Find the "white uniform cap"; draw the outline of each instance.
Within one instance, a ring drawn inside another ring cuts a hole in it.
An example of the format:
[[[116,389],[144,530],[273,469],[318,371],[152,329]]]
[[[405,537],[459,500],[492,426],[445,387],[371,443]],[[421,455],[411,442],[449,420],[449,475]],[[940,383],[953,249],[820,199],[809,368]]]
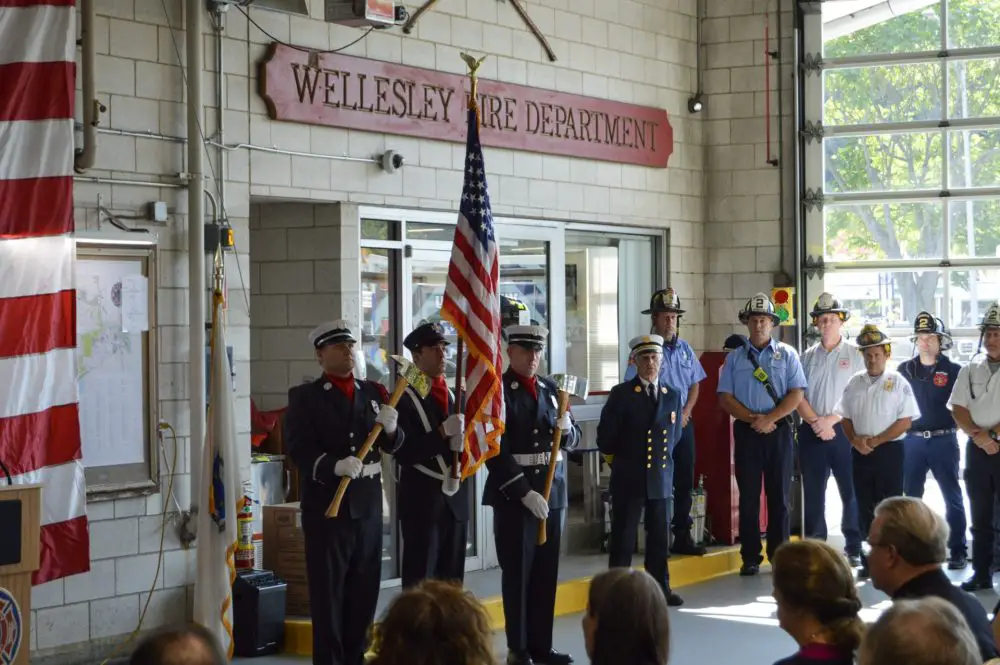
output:
[[[633,338],[629,343],[632,355],[637,356],[641,354],[653,352],[658,353],[663,353],[664,337],[654,334],[649,334]]]
[[[534,348],[541,348],[545,346],[549,330],[545,327],[540,325],[517,325],[515,326],[508,326],[504,331],[509,344],[518,344]]]
[[[309,341],[318,349],[328,344],[333,344],[347,342],[357,343],[357,340],[349,323],[345,320],[336,320],[327,322],[321,324],[309,333]]]

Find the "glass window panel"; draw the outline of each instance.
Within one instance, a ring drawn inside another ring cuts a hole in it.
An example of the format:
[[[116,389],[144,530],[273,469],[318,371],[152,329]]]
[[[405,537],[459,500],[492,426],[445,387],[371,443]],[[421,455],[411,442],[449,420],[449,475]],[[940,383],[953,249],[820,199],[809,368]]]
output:
[[[366,364],[364,376],[369,380],[381,383],[391,392],[393,388],[393,375],[390,356],[396,349],[396,332],[391,323],[396,309],[396,293],[392,290],[398,279],[398,250],[361,248],[361,334],[360,347]],[[391,470],[391,458],[384,455],[382,480],[383,498],[382,577],[387,578],[397,577],[398,567],[398,533],[396,516],[395,487]]]
[[[854,261],[939,258],[943,257],[943,202],[922,202],[920,203],[844,204],[829,205],[824,208],[825,238],[825,258],[834,261]]]
[[[824,114],[823,123],[828,126],[836,125],[866,124],[941,119],[942,89],[942,71],[939,63],[917,63],[898,65],[883,65],[845,69],[834,69],[824,73]]]
[[[450,244],[454,242],[455,225],[451,224],[437,223],[426,223],[408,222],[406,228],[407,240],[420,240],[439,241],[446,242]]]
[[[361,238],[369,240],[397,240],[399,224],[393,221],[373,219],[361,219]]]
[[[514,240],[498,238],[500,246],[500,294],[526,304],[532,325],[542,325],[549,329],[548,243],[540,240]],[[541,375],[548,375],[549,369],[550,348],[548,344],[541,357],[537,372]],[[504,344],[504,369],[510,365]]]
[[[601,237],[597,234],[567,232],[566,237],[566,276],[567,369],[570,373],[588,377],[591,392],[608,391],[620,381],[619,309],[619,259],[617,239]]]
[[[979,129],[975,130],[953,130],[949,132],[950,154],[950,187],[957,188],[992,187],[1000,186],[1000,131],[993,129]]]
[[[456,370],[456,350],[457,333],[451,325],[441,319],[440,312],[443,301],[444,289],[448,265],[450,258],[450,249],[428,249],[420,248],[414,249],[410,262],[411,272],[410,294],[411,302],[411,330],[426,321],[435,321],[441,323],[445,330],[445,334],[451,343],[446,349],[446,366],[445,375],[450,385],[453,384]]]
[[[825,191],[836,192],[888,191],[894,190],[939,189],[943,187],[943,156],[942,137],[940,132],[927,133],[901,133],[855,137],[845,137],[826,139],[824,145],[826,171],[825,180]]]
[[[951,328],[974,328],[979,325],[985,312],[991,304],[1000,298],[1000,268],[978,270],[955,270],[950,273],[950,289],[947,316],[942,316]]]
[[[1000,0],[948,0],[949,31],[948,38],[949,46],[953,48],[969,48],[994,46],[1000,43]]]
[[[957,201],[950,201],[950,229],[951,239],[950,248],[951,256],[959,258],[972,257],[1000,257],[1000,200],[996,199]]]
[[[1000,116],[1000,59],[981,59],[979,60],[961,60],[948,63],[950,79],[949,90],[949,118],[974,118]]]
[[[918,0],[907,5],[910,9],[905,13],[899,14],[883,0],[841,0],[837,2],[826,2],[822,4],[824,45],[824,57],[833,58],[873,54],[936,50],[940,48],[941,40],[940,7],[939,0]]]

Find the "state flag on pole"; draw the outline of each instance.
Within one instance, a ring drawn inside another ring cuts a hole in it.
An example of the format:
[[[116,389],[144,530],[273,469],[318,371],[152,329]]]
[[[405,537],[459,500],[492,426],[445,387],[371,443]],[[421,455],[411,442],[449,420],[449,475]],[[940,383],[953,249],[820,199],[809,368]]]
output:
[[[234,399],[231,388],[231,372],[226,348],[221,294],[216,294],[214,305],[210,364],[209,406],[202,469],[202,485],[199,489],[200,504],[197,520],[197,568],[195,586],[194,619],[213,633],[231,658],[233,654],[232,585],[236,575],[235,559],[237,544],[237,513],[242,502],[242,485],[239,477]]]

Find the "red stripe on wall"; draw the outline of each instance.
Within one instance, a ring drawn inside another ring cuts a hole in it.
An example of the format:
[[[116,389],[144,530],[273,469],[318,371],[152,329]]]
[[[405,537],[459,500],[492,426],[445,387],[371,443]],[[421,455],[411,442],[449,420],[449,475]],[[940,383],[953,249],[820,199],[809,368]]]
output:
[[[0,453],[12,476],[38,470],[47,466],[55,466],[68,463],[81,457],[82,445],[79,424],[78,405],[74,403],[50,408],[42,412],[0,419]]]
[[[74,114],[75,90],[75,63],[62,61],[50,62],[19,62],[0,65],[0,121],[32,121],[73,118]],[[0,0],[1,8],[4,0]]]
[[[32,580],[33,585],[37,585],[67,576],[88,572],[90,568],[88,519],[85,515],[70,520],[43,526],[41,530],[41,567],[33,573]]]
[[[44,353],[53,349],[74,347],[76,342],[76,290],[65,290],[56,293],[15,298],[0,298],[0,358]]]
[[[73,232],[74,228],[74,220],[72,212],[73,200],[73,182],[71,177],[59,176],[59,177],[12,180],[0,180],[0,238],[60,235]]]

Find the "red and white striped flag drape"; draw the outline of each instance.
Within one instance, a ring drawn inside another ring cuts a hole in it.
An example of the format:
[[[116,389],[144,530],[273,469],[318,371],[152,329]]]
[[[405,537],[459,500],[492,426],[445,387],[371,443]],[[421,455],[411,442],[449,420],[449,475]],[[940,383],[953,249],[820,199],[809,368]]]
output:
[[[43,485],[41,565],[33,580],[37,584],[89,570],[89,542],[78,408],[76,345],[76,296],[74,285],[73,193],[75,56],[76,46],[74,0],[0,0],[0,459],[7,465],[15,483]]]

